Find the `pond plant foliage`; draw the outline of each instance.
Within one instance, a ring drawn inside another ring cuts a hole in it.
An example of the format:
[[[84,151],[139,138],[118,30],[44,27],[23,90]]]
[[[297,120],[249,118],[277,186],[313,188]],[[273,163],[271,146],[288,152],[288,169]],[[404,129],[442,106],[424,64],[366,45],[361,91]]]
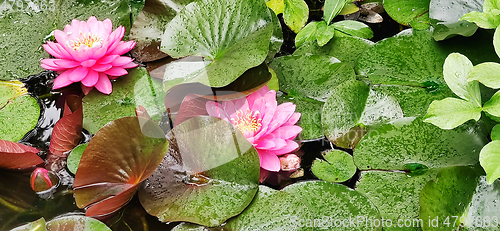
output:
[[[383,0],[348,1],[344,0],[120,0],[97,1],[75,0],[4,0],[0,5],[0,184],[0,230],[129,230],[133,231],[174,230],[500,230],[500,55],[500,0],[494,0]]]

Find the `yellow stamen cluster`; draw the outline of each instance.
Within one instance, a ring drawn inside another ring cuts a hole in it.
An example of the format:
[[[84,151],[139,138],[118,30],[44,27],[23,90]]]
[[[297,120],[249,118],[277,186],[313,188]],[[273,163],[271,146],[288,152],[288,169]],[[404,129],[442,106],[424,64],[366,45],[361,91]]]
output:
[[[71,41],[72,43],[72,47],[74,50],[78,50],[80,46],[84,45],[90,48],[97,42],[101,42],[101,40],[98,36],[94,35],[93,36],[90,32],[87,34],[83,34],[81,31],[80,33],[80,37],[77,39],[73,41]]]
[[[246,112],[241,111],[243,110],[238,110],[236,113],[236,118],[231,119],[232,123],[242,132],[244,132],[251,131],[256,132],[261,128],[262,124],[261,122],[262,120],[263,119],[259,118],[260,112],[258,111],[254,112],[247,108]]]

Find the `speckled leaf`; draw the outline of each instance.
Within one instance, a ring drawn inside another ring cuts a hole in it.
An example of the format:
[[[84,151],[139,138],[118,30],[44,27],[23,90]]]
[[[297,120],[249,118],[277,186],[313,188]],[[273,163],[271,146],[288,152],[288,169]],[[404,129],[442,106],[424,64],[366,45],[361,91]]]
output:
[[[473,103],[461,99],[453,98],[447,98],[442,100],[432,102],[429,106],[428,112],[424,118],[424,122],[427,122],[435,125],[443,129],[452,129],[464,123],[469,120],[473,120],[477,121],[480,119],[482,110],[481,106],[474,105]]]
[[[161,50],[175,58],[190,56],[203,57],[197,60],[179,60],[170,65],[176,65],[176,68],[170,68],[168,64],[164,78],[164,91],[180,83],[197,82],[214,87],[227,86],[247,70],[260,64],[266,59],[270,41],[274,28],[272,21],[272,16],[263,0],[236,1],[224,0],[200,0],[202,1],[190,3],[166,25],[165,33],[161,37]],[[179,68],[184,68],[182,72]]]
[[[308,19],[309,14],[309,10],[308,6],[304,0],[284,0],[285,6],[283,13],[283,18],[285,23],[290,29],[296,33],[297,33],[305,26]]]
[[[44,218],[40,218],[39,220],[31,222],[25,225],[15,228],[9,231],[47,231],[46,227],[46,223]]]
[[[477,26],[473,23],[465,21],[459,21],[462,16],[467,13],[473,11],[481,11],[483,0],[457,0],[453,1],[441,0],[431,0],[429,8],[429,16],[431,20],[431,24],[434,28],[433,35],[434,39],[438,41],[446,39],[456,35],[469,36],[473,35],[477,29]]]
[[[352,67],[356,67],[355,66],[356,61],[360,55],[364,53],[367,49],[373,45],[374,43],[368,40],[362,38],[349,36],[347,37],[335,37],[328,43],[325,46],[321,47],[315,42],[306,42],[296,50],[293,54],[298,55],[311,54],[332,56],[338,58],[342,62],[351,64]]]
[[[327,26],[325,22],[324,21],[322,21],[317,24],[316,38],[319,46],[323,46],[329,42],[333,37],[335,33],[335,28],[333,25]]]
[[[160,120],[164,108],[163,103],[163,99],[155,86],[158,83],[150,77],[145,68],[137,68],[129,70],[129,74],[121,77],[113,84],[114,91],[109,95],[105,95],[95,90],[91,91],[88,95],[83,98],[83,128],[94,134],[102,127],[109,122],[127,116],[135,116],[135,109],[140,105],[146,108],[147,111],[153,120]]]
[[[354,151],[354,160],[359,169],[364,170],[371,169],[406,170],[406,164],[418,163],[426,166],[429,168],[438,168],[461,165],[472,165],[478,163],[478,154],[482,147],[487,143],[487,139],[482,133],[478,131],[477,124],[467,123],[458,127],[453,130],[443,130],[431,124],[423,122],[420,118],[402,118],[402,119],[392,122],[372,131],[370,135],[363,138],[359,143]]]
[[[441,170],[438,174],[436,180],[428,182],[421,192],[420,201],[420,216],[426,222],[438,218],[439,227],[424,227],[423,230],[497,230],[499,219],[497,215],[500,213],[498,197],[500,189],[500,182],[496,181],[493,185],[486,184],[486,177],[481,175],[480,169],[475,169],[472,167],[451,167]],[[484,222],[489,219],[489,226]],[[461,222],[463,227],[459,229]]]
[[[346,0],[325,0],[323,17],[327,24],[329,25],[330,23],[333,19],[335,17],[339,14],[344,7],[348,1]]]
[[[323,129],[321,123],[321,114],[324,103],[322,102],[306,98],[296,97],[292,97],[285,95],[277,96],[277,100],[279,104],[286,102],[293,102],[296,106],[296,112],[301,112],[301,117],[297,123],[303,130],[298,136],[299,140],[303,141],[312,140],[324,137]]]
[[[133,21],[145,3],[141,1],[115,0],[94,2],[74,0],[64,1],[44,0],[35,2],[26,0],[20,0],[18,1],[5,1],[1,4],[5,4],[7,9],[0,12],[0,44],[0,56],[9,58],[0,60],[0,80],[7,80],[24,78],[30,75],[37,74],[43,70],[40,66],[40,60],[43,58],[49,58],[49,54],[45,52],[42,46],[46,40],[50,39],[51,32],[55,29],[63,30],[66,24],[70,23],[72,19],[86,20],[91,16],[95,16],[100,20],[107,18],[111,19],[115,27],[121,25],[125,26],[128,32]]]
[[[419,202],[420,192],[429,180],[435,179],[439,169],[430,169],[419,175],[408,175],[403,173],[379,171],[363,171],[361,174],[361,179],[356,186],[356,190],[367,197],[379,209],[381,216],[385,219],[390,219],[393,223],[393,227],[384,227],[384,230],[420,230],[418,227],[422,228],[423,225],[429,225],[426,223],[418,223],[419,211]],[[404,227],[404,220],[411,220],[411,225],[408,227]],[[402,219],[402,227],[397,225],[398,219]]]
[[[17,142],[28,132],[36,126],[40,115],[40,108],[36,99],[28,95],[27,94],[27,90],[21,82],[17,81],[0,81],[0,139]]]
[[[308,41],[314,41],[316,40],[317,28],[319,24],[324,23],[320,21],[313,21],[309,23],[303,28],[298,32],[295,38],[295,46],[298,47],[299,47],[304,43]]]
[[[365,126],[375,126],[381,124],[403,117],[403,113],[396,99],[383,93],[372,90],[366,83],[359,81],[348,81],[333,89],[330,97],[324,105],[322,113],[322,124],[327,138],[335,144],[345,148],[354,148],[358,140],[351,139],[350,134],[350,130],[356,126],[360,125]],[[349,140],[348,145],[341,141],[346,138]]]
[[[334,28],[343,33],[339,33],[339,35],[344,34],[350,36],[355,36],[363,38],[370,39],[373,37],[373,32],[370,27],[365,24],[361,22],[350,20],[345,20],[337,22],[336,22],[331,25]]]
[[[405,25],[410,26],[416,29],[423,29],[428,28],[430,23],[429,14],[429,7],[431,0],[409,0],[405,1],[393,0],[384,0],[384,7],[389,16],[399,23]]]
[[[315,176],[322,180],[329,182],[342,182],[346,181],[352,177],[356,172],[356,167],[354,163],[351,155],[343,151],[339,150],[333,150],[322,153],[325,160],[319,159],[315,159],[311,167],[311,170]]]
[[[381,219],[378,209],[375,206],[369,199],[358,192],[343,185],[319,181],[306,181],[287,186],[281,191],[288,192],[301,200],[309,209],[315,222],[319,220],[314,230],[346,230],[346,226],[350,230],[382,230],[382,226],[376,226],[367,220]],[[342,220],[348,220],[342,224]],[[353,223],[347,223],[353,220]],[[359,218],[363,220],[355,220]]]
[[[62,231],[60,230],[69,231],[111,231],[110,228],[100,221],[92,218],[79,215],[73,215],[69,216],[66,216],[54,219],[46,223],[47,231]]]
[[[485,146],[484,146],[480,153],[479,160],[481,165],[485,171],[487,175],[487,180],[488,184],[492,184],[497,178],[500,178],[500,141],[498,140],[494,140]],[[493,132],[492,135],[493,137]]]
[[[135,20],[131,28],[129,38],[137,42],[137,44],[131,52],[136,59],[137,60],[143,62],[148,62],[160,59],[166,57],[167,55],[160,51],[161,35],[164,33],[166,25],[187,5],[196,0],[149,0],[145,2],[144,7]]]
[[[67,167],[68,169],[71,173],[76,174],[82,155],[86,148],[88,144],[89,143],[83,143],[85,144],[81,144],[74,148],[70,153],[67,158]]]
[[[272,16],[273,32],[271,38],[269,46],[269,50],[266,58],[265,61],[267,63],[271,62],[277,53],[279,52],[284,41],[281,24],[278,18],[274,12],[270,11],[270,12]]]
[[[444,82],[443,77],[443,64],[447,56],[453,52],[457,52],[467,57],[474,64],[487,61],[497,61],[498,57],[493,51],[491,34],[484,31],[479,31],[470,37],[463,37],[459,36],[449,39],[443,43],[435,42],[430,31],[413,31],[409,29],[401,32],[396,36],[388,38],[377,43],[373,46],[359,58],[356,66],[356,70],[360,75],[367,76],[373,84],[403,85],[427,88],[430,91],[444,91],[448,88]],[[419,46],[419,50],[414,48]]]
[[[186,221],[212,227],[221,224],[230,218],[242,212],[249,205],[257,190],[259,179],[259,157],[257,151],[246,139],[237,128],[228,122],[214,117],[194,117],[173,128],[167,135],[170,142],[170,146],[167,154],[158,168],[141,186],[139,196],[141,203],[148,213],[158,217],[162,222]]]
[[[115,212],[124,205],[132,198],[140,183],[154,172],[167,152],[169,142],[164,137],[163,131],[154,122],[137,117],[125,117],[111,122],[98,131],[88,144],[81,158],[74,182],[74,192],[76,204],[80,208],[88,207],[86,211],[86,216],[103,216]]]
[[[230,230],[269,230],[298,231],[313,230],[312,226],[306,227],[304,220],[308,220],[312,219],[310,209],[298,198],[294,194],[283,191],[274,190],[265,186],[261,185],[256,196],[248,208],[243,211],[240,215],[228,221],[225,227]],[[268,206],[272,204],[274,206]]]
[[[295,96],[313,99],[318,101],[325,102],[330,94],[331,89],[346,81],[355,79],[355,73],[349,65],[341,63],[338,59],[330,56],[318,55],[291,55],[289,56],[284,56],[274,59],[270,66],[276,72],[279,82],[281,91],[285,92],[290,96]]]

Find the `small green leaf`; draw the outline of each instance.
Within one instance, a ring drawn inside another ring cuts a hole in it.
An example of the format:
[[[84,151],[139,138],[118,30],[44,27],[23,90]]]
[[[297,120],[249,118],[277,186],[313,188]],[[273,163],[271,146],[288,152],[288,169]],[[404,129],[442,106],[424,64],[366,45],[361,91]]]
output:
[[[348,2],[339,13],[339,15],[347,15],[355,13],[359,11],[360,9],[355,4]]]
[[[490,100],[485,103],[482,110],[494,116],[499,117],[500,117],[500,91],[498,91],[492,96]]]
[[[283,18],[285,23],[290,29],[296,33],[297,33],[306,25],[308,18],[309,14],[309,10],[308,6],[304,0],[284,0],[285,4],[285,6],[283,14]]]
[[[473,69],[473,65],[469,59],[465,56],[461,54],[457,53],[451,53],[446,59],[443,66],[443,72],[444,78],[448,86],[456,95],[465,100],[469,101],[479,107],[481,107],[481,96],[478,83],[476,82],[468,82],[467,78],[472,69]]]
[[[499,56],[500,58],[500,30],[500,26],[496,28],[494,34],[493,39],[493,43],[494,49],[498,57]]]
[[[500,17],[497,16],[492,14],[493,13],[487,12],[481,13],[476,11],[472,11],[462,16],[460,20],[464,20],[475,23],[477,26],[486,29],[492,29],[497,28],[500,24]]]
[[[269,0],[271,1],[267,1],[266,4],[271,10],[273,10],[276,15],[277,15],[284,12],[284,8],[285,6],[284,0]]]
[[[351,155],[343,151],[339,150],[332,150],[322,154],[326,161],[320,159],[316,159],[311,167],[311,170],[315,176],[322,180],[329,182],[342,182],[346,181],[352,177],[356,172],[356,167],[354,164],[353,159]]]
[[[472,81],[476,80],[488,87],[496,89],[500,88],[500,64],[492,62],[485,62],[474,66],[468,77],[468,81]]]
[[[49,221],[46,226],[47,226],[47,231],[56,231],[60,230],[71,231],[111,231],[111,229],[105,224],[98,220],[93,218],[79,215],[71,215],[57,218]]]
[[[325,22],[324,21],[320,21],[317,27],[316,38],[319,46],[323,46],[329,42],[333,37],[335,32],[335,28],[333,25],[327,26]]]
[[[467,101],[455,98],[447,98],[442,100],[432,102],[429,107],[427,114],[424,118],[424,122],[431,123],[443,129],[452,129],[464,123],[469,120],[473,119],[477,121],[480,119],[481,115],[482,108],[475,105]]]
[[[309,23],[301,30],[297,34],[295,38],[295,45],[296,47],[300,47],[304,42],[317,39],[316,38],[317,26],[323,22],[320,21],[314,21]]]
[[[330,23],[333,19],[335,17],[339,14],[346,4],[347,2],[347,0],[326,0],[324,6],[324,12],[323,17],[327,24],[329,25]]]
[[[500,2],[497,0],[485,0],[483,4],[483,12],[491,12],[495,10],[500,10]]]
[[[487,175],[487,180],[488,184],[492,184],[497,178],[500,178],[500,140],[494,140],[485,146],[484,146],[480,153],[480,158],[479,156],[480,163]],[[497,126],[494,127],[498,127],[498,124]],[[497,131],[498,133],[498,128]]]
[[[371,39],[373,36],[373,32],[370,27],[365,24],[361,22],[350,20],[345,20],[337,22],[336,22],[331,25],[337,30],[340,31],[345,34],[352,36],[355,36],[363,38]]]
[[[428,28],[430,23],[429,14],[429,7],[431,0],[408,0],[404,1],[398,0],[384,0],[384,7],[388,15],[393,19],[399,23],[405,25],[413,27],[416,29],[423,29]]]
[[[492,129],[491,134],[491,138],[493,141],[496,140],[500,140],[500,124],[495,125]]]
[[[74,174],[77,172],[80,161],[81,158],[84,151],[88,144],[89,143],[83,143],[85,144],[81,144],[74,148],[70,153],[67,158],[67,167],[70,172]]]

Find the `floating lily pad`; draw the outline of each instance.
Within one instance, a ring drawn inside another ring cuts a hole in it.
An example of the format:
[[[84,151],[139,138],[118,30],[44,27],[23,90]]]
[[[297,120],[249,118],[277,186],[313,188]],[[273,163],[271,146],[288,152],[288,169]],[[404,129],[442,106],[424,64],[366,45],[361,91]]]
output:
[[[111,231],[111,229],[103,223],[98,220],[88,217],[77,215],[72,215],[70,216],[57,218],[49,221],[46,225],[47,231],[58,231],[62,230],[69,231],[80,231],[84,230],[101,231]]]
[[[0,168],[16,169],[20,169],[29,168],[40,164],[44,162],[37,154],[41,151],[30,146],[25,145],[18,143],[4,140],[0,140]]]
[[[197,82],[214,87],[222,87],[228,85],[247,70],[262,63],[267,57],[270,41],[274,28],[272,21],[272,16],[263,0],[240,1],[218,0],[202,0],[188,4],[166,27],[165,32],[162,36],[161,50],[175,58],[190,56],[202,57],[198,59],[183,59],[170,63],[167,67],[164,78],[164,91],[180,83]]]
[[[322,180],[329,182],[342,182],[346,181],[352,177],[356,172],[356,167],[354,163],[351,155],[343,151],[339,150],[332,150],[322,154],[325,160],[318,159],[314,160],[311,170],[315,176]]]
[[[15,228],[9,231],[47,231],[46,227],[46,223],[44,218],[40,218],[39,220],[31,222],[25,225]]]
[[[265,186],[261,185],[256,196],[248,208],[243,211],[240,215],[228,221],[225,227],[231,230],[284,230],[288,231],[303,230],[313,230],[312,226],[307,225],[307,221],[311,222],[313,217],[311,216],[310,209],[298,198],[294,196],[294,194],[283,191],[274,190]]]
[[[51,32],[55,29],[62,30],[65,25],[71,22],[71,19],[86,20],[91,16],[95,16],[100,20],[110,18],[115,26],[124,25],[129,30],[133,20],[137,14],[143,7],[144,1],[113,0],[96,2],[75,0],[64,1],[44,0],[35,2],[27,0],[21,0],[17,1],[5,1],[1,5],[6,4],[7,9],[0,12],[0,30],[2,33],[0,36],[0,56],[9,58],[0,60],[1,71],[0,69],[0,80],[8,80],[24,78],[36,74],[44,70],[40,66],[40,60],[44,58],[49,58],[49,54],[45,52],[42,46],[50,37]]]
[[[352,67],[355,67],[356,62],[358,58],[362,54],[370,47],[375,43],[368,40],[362,38],[349,36],[347,37],[335,37],[328,43],[324,46],[320,47],[316,42],[306,42],[295,50],[294,55],[314,54],[317,55],[326,55],[334,57],[338,59],[342,62],[351,64]]]
[[[359,140],[354,137],[351,133],[351,129],[357,126],[377,126],[403,117],[403,113],[396,99],[383,93],[372,90],[366,83],[359,81],[348,81],[333,89],[330,97],[323,107],[322,116],[322,124],[327,138],[335,144],[345,148],[354,148]]]
[[[40,108],[36,99],[27,95],[27,90],[24,85],[24,84],[18,81],[0,81],[0,139],[17,142],[28,132],[36,126],[40,113]]]
[[[88,143],[83,143],[85,144],[81,144],[74,148],[70,153],[67,158],[67,165],[68,169],[71,173],[76,174],[82,155],[85,150],[86,146],[87,148]]]
[[[470,36],[474,34],[478,27],[473,23],[466,21],[459,21],[463,15],[472,11],[482,11],[482,4],[484,0],[458,0],[454,1],[438,0],[431,0],[429,8],[429,16],[431,20],[431,25],[434,27],[433,36],[436,41],[447,39],[455,35]]]
[[[469,123],[462,125],[453,130],[443,130],[431,124],[425,123],[419,118],[403,118],[371,131],[371,135],[367,135],[359,142],[354,151],[354,160],[359,169],[364,170],[373,169],[406,170],[406,164],[418,163],[426,166],[429,168],[439,168],[451,166],[472,165],[478,163],[478,153],[487,142],[486,137],[480,132],[478,132],[477,125]]]
[[[90,206],[86,211],[86,216],[101,216],[115,212],[131,199],[141,182],[151,175],[158,166],[167,152],[168,142],[164,137],[163,131],[152,121],[136,117],[126,117],[111,122],[96,133],[86,148],[81,158],[75,178],[74,185],[76,205],[81,208]]]
[[[380,222],[381,217],[378,210],[370,200],[358,192],[343,185],[319,181],[306,181],[287,186],[282,191],[290,193],[296,197],[307,206],[311,212],[313,220],[306,220],[304,225],[310,227],[315,226],[314,230],[349,230],[382,230],[382,226]],[[378,220],[379,225],[374,221]]]
[[[156,216],[163,222],[186,221],[210,227],[220,225],[228,219],[240,213],[249,205],[257,191],[259,180],[260,166],[259,157],[257,151],[246,139],[237,128],[228,122],[214,117],[195,117],[176,126],[168,133],[167,137],[170,141],[169,151],[158,168],[142,185],[139,192],[139,198],[143,206],[149,214]]]
[[[416,29],[424,29],[428,28],[430,23],[429,14],[429,5],[432,0],[409,0],[405,1],[391,0],[384,0],[384,7],[389,16],[399,23],[405,25],[410,26]]]
[[[301,113],[301,117],[297,123],[297,126],[300,126],[303,130],[298,136],[300,140],[304,141],[309,140],[313,140],[319,138],[324,137],[324,133],[321,124],[321,114],[324,103],[322,102],[310,99],[297,97],[292,97],[285,95],[277,96],[277,100],[279,104],[286,102],[293,102],[296,106],[296,111]]]
[[[50,153],[60,156],[70,151],[77,146],[82,138],[82,123],[83,115],[82,104],[82,100],[79,96],[73,95],[69,95],[66,99],[64,109],[63,116],[55,125],[53,130],[50,144],[49,149]]]
[[[362,171],[360,180],[356,186],[356,190],[367,197],[379,209],[381,216],[385,219],[390,219],[393,224],[391,227],[384,227],[384,230],[418,230],[428,223],[420,223],[419,218],[419,199],[421,191],[429,180],[435,179],[439,169],[430,169],[419,175],[408,175],[404,173],[379,171]],[[401,219],[399,226],[397,222]],[[404,226],[406,221],[407,227]]]
[[[498,226],[493,221],[494,217],[500,212],[498,199],[500,188],[500,182],[496,181],[493,185],[488,185],[485,178],[477,168],[471,167],[451,167],[442,170],[439,172],[436,180],[428,182],[421,193],[420,200],[420,217],[427,222],[439,225],[439,229],[435,225],[423,230],[457,230],[460,225],[465,226],[465,230],[497,230]],[[486,220],[489,220],[489,225],[484,224]],[[497,216],[496,223],[499,221]]]
[[[146,108],[147,111],[153,120],[161,120],[161,116],[163,111],[163,99],[158,91],[158,87],[155,86],[156,82],[151,79],[145,68],[137,68],[129,70],[129,74],[121,77],[113,84],[115,90],[109,95],[105,95],[95,90],[91,91],[88,95],[83,98],[83,128],[94,134],[102,127],[109,122],[127,116],[135,116],[135,109],[140,105]]]

